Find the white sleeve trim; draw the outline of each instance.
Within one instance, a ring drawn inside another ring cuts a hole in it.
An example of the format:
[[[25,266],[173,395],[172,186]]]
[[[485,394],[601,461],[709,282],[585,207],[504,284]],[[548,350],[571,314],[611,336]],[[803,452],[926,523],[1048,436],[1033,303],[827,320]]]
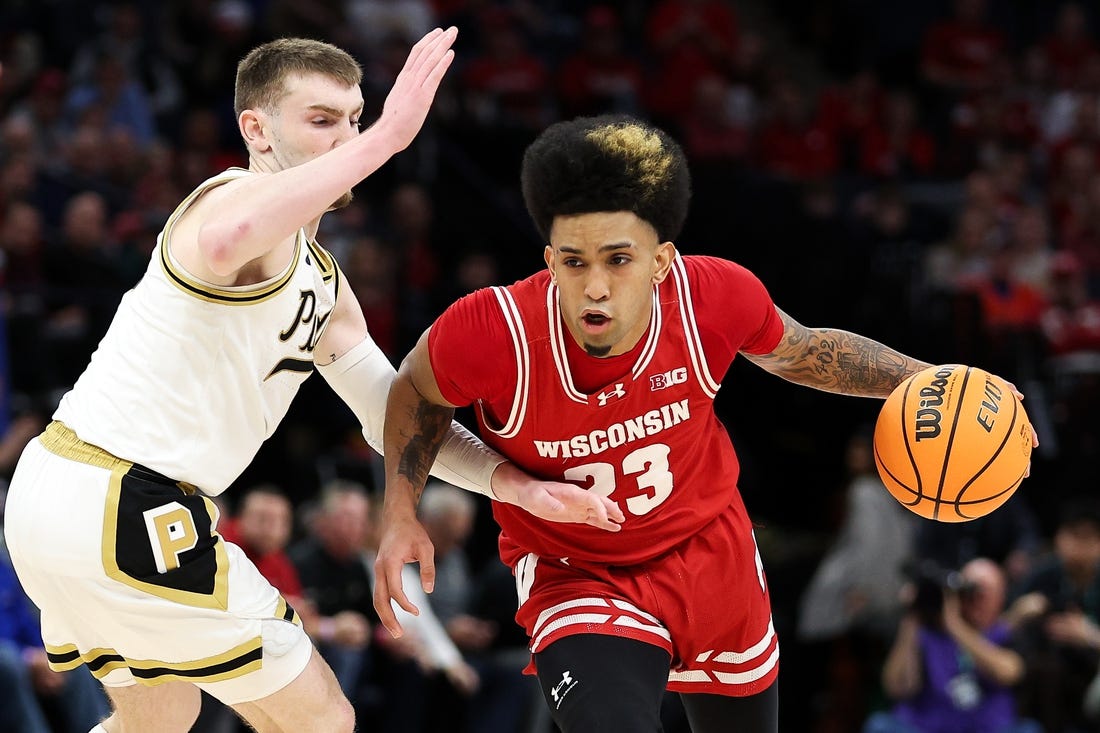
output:
[[[351,409],[362,426],[365,439],[379,454],[383,454],[383,443],[386,403],[390,387],[396,375],[396,370],[373,340],[368,337],[334,361],[326,365],[318,365],[318,371],[338,395]],[[444,440],[431,471],[432,475],[465,490],[495,498],[490,487],[493,472],[506,459],[486,445],[458,422],[452,421],[451,428]]]

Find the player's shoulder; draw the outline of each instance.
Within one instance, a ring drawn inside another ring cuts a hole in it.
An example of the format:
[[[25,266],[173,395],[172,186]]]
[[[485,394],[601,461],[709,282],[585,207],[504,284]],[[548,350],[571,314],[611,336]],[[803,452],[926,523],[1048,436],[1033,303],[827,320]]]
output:
[[[678,255],[677,259],[682,263],[683,269],[692,284],[698,284],[704,286],[726,286],[740,282],[757,280],[756,276],[746,267],[729,259],[706,255]]]

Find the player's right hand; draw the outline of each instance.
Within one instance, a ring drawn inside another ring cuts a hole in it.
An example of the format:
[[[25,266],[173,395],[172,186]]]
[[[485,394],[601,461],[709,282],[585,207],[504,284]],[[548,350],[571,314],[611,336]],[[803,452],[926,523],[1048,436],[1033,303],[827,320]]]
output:
[[[492,490],[499,500],[518,506],[533,515],[548,521],[566,523],[581,523],[612,532],[619,531],[625,516],[617,503],[604,496],[570,483],[536,480],[509,462],[500,465],[492,476]]]
[[[403,629],[395,614],[391,600],[411,614],[419,616],[419,610],[408,598],[404,591],[401,576],[404,565],[410,562],[419,562],[422,588],[427,594],[433,591],[435,578],[434,547],[423,527],[413,514],[395,515],[383,517],[381,538],[374,566],[375,584],[373,604],[381,623],[395,639],[402,637]]]
[[[437,28],[429,32],[413,46],[403,68],[397,77],[384,103],[382,113],[375,125],[383,128],[397,151],[405,149],[412,141],[422,126],[443,77],[454,58],[454,52],[451,48],[457,36],[457,29],[452,26],[445,31]]]

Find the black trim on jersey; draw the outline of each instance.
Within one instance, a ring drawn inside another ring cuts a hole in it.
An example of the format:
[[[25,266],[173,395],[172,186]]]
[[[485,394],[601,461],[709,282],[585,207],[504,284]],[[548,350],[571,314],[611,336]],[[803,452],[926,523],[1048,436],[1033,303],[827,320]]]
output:
[[[153,679],[168,675],[180,678],[202,678],[229,673],[251,663],[262,660],[263,650],[261,645],[238,656],[220,663],[194,669],[183,669],[171,666],[144,668],[130,667],[131,674],[136,678],[143,679]]]
[[[125,666],[126,660],[120,655],[116,653],[114,654],[102,654],[86,662],[86,665],[93,674],[107,665],[111,663],[115,663],[119,665]]]
[[[62,653],[58,653],[47,651],[47,658],[49,663],[56,665],[68,665],[74,662],[81,660],[81,653],[74,647],[69,651]]]
[[[215,291],[212,289],[194,285],[181,277],[173,271],[172,267],[168,261],[165,249],[162,246],[162,258],[165,272],[177,286],[201,298],[236,303],[250,303],[259,301],[269,298],[274,292],[266,288],[259,291],[229,295],[228,291],[219,290]],[[283,281],[279,286],[286,285]]]
[[[321,272],[323,281],[328,282],[336,273],[337,268],[333,257],[316,242],[306,238],[306,245],[308,250],[313,254],[316,261],[316,267]]]
[[[313,361],[287,357],[279,361],[271,370],[264,380],[265,381],[281,371],[289,371],[309,374],[313,371],[314,365]]]

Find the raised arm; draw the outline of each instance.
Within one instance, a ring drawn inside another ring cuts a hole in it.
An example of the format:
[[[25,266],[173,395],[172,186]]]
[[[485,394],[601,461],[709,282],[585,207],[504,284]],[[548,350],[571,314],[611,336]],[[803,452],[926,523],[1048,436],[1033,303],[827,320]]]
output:
[[[825,391],[847,395],[884,398],[909,375],[933,365],[907,356],[871,339],[844,330],[807,328],[777,308],[784,324],[784,331],[779,345],[769,354],[755,355],[742,352],[743,356],[764,369],[791,382]]]
[[[452,45],[458,31],[452,28],[445,32],[437,28],[414,45],[385,102],[380,118],[368,129],[357,135],[358,118],[362,110],[362,97],[356,87],[353,96],[341,97],[339,107],[317,112],[324,123],[342,127],[346,141],[319,156],[297,165],[280,159],[281,170],[263,170],[271,166],[259,163],[260,172],[217,187],[203,196],[179,222],[172,251],[196,275],[210,274],[216,279],[230,276],[245,265],[263,256],[326,212],[338,199],[411,143],[424,121],[442,77],[453,59]],[[271,132],[262,114],[248,109],[241,114],[240,128],[251,150],[268,151]]]

